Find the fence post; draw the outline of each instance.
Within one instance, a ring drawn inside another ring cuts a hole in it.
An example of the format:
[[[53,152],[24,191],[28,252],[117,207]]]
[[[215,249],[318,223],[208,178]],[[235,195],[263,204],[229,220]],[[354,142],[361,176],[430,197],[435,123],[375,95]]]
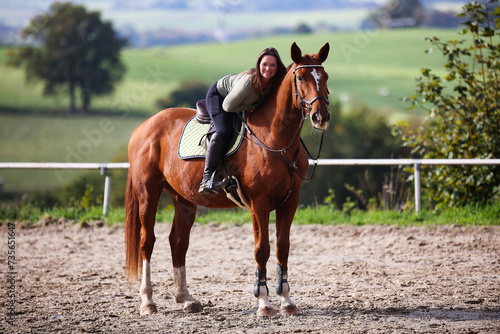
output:
[[[102,166],[101,171],[101,175],[105,176],[104,194],[103,205],[103,215],[106,215],[109,207],[110,194],[111,188],[111,177],[107,172],[107,168]]]
[[[420,212],[421,208],[421,176],[420,167],[421,167],[420,163],[416,162],[415,164],[414,162],[414,169],[415,195],[415,209],[417,213]]]

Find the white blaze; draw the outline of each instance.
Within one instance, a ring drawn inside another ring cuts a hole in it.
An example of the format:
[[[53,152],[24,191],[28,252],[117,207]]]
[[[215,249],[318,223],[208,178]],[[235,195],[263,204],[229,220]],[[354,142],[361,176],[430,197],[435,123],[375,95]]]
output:
[[[318,93],[320,89],[320,84],[321,74],[315,69],[313,69],[312,73],[311,73],[316,82],[317,89]]]

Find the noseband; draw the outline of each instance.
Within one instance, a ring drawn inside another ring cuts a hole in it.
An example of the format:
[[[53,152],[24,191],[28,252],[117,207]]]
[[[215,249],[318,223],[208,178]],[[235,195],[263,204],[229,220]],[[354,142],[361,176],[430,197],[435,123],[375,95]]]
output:
[[[298,66],[294,69],[293,73],[294,77],[293,82],[294,83],[295,99],[297,104],[300,105],[301,110],[307,112],[305,113],[310,113],[312,109],[312,104],[316,101],[320,99],[326,100],[325,101],[327,106],[329,106],[329,101],[327,97],[321,96],[317,96],[310,101],[307,100],[302,97],[299,92],[297,86],[297,81],[296,72],[298,69],[305,68],[325,68],[321,65],[301,65],[303,66]]]
[[[324,99],[328,107],[329,103],[328,98],[321,96],[317,96],[311,101],[305,100],[300,94],[297,88],[295,71],[298,69],[303,68],[325,68],[321,65],[303,65],[295,68],[293,72],[294,78],[293,80],[296,100],[300,99],[300,106],[302,113],[302,117],[299,125],[294,135],[292,140],[288,146],[282,149],[274,149],[269,147],[258,138],[251,130],[246,121],[246,117],[238,113],[244,125],[245,129],[249,135],[248,137],[243,135],[245,139],[260,147],[268,152],[272,155],[286,163],[289,167],[291,173],[292,179],[289,190],[286,195],[276,207],[279,207],[288,200],[292,192],[293,186],[293,173],[297,174],[303,181],[310,181],[314,176],[323,143],[324,135],[324,130],[322,133],[317,156],[313,157],[305,145],[301,138],[299,148],[293,161],[286,154],[291,148],[297,138],[300,137],[300,132],[305,121],[312,108],[312,103],[319,99]],[[313,160],[313,164],[314,166],[310,177],[303,176],[298,169],[297,163],[302,146],[304,148],[309,158]]]

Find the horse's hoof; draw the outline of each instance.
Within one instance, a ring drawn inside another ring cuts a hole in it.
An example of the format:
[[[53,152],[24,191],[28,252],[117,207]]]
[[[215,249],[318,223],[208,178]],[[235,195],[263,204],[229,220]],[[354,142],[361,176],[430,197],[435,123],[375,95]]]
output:
[[[274,309],[272,307],[266,306],[267,307],[259,308],[257,312],[257,316],[262,317],[272,317],[276,315],[276,313]]]
[[[281,315],[287,316],[290,315],[296,315],[300,313],[299,309],[294,305],[287,305],[281,307],[280,310]]]
[[[203,307],[199,301],[189,301],[184,303],[183,309],[185,313],[198,313],[203,311]]]
[[[140,314],[143,315],[150,315],[156,313],[157,313],[157,309],[155,304],[154,303],[150,304],[144,305],[140,307]]]

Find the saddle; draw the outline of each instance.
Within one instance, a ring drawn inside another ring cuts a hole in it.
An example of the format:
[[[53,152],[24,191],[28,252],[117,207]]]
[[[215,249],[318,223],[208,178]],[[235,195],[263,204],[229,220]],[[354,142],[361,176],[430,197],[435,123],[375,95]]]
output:
[[[215,130],[206,106],[206,100],[201,100],[196,103],[196,115],[187,122],[183,130],[179,144],[178,153],[179,157],[185,160],[196,158],[205,158],[206,148]],[[232,174],[230,169],[225,162],[227,160],[222,158],[222,169],[217,178],[220,180],[215,183],[218,188],[223,189],[227,197],[241,208],[246,210],[250,210],[250,204],[242,192],[238,179]],[[240,129],[240,131],[235,131],[234,135],[229,145],[230,148],[225,156],[225,158],[235,153],[239,148],[243,140],[245,129],[242,123],[242,118],[233,113],[233,125],[235,129]]]
[[[178,150],[178,154],[181,159],[186,160],[200,158],[204,158],[206,153],[206,149],[208,142],[215,131],[215,128],[206,109],[206,104],[203,99],[197,103],[197,114],[189,120],[185,125],[179,141]],[[235,116],[233,125],[235,129],[239,129],[240,130],[235,132],[229,144],[230,149],[227,151],[226,156],[227,157],[235,153],[239,148],[243,140],[245,130],[240,117],[236,117],[236,114],[231,114]]]
[[[202,100],[197,101],[196,106],[196,116],[195,116],[197,121],[202,124],[209,124],[211,123],[211,119],[207,109],[206,102],[205,98]]]
[[[215,131],[215,125],[213,124],[207,109],[206,100],[199,100],[196,104],[196,114],[195,118],[198,123],[203,124],[208,124],[210,125],[206,134],[205,149],[208,144],[212,136]],[[238,139],[243,140],[242,135],[240,135],[244,133],[244,127],[242,127],[242,117],[233,117],[233,125],[234,129],[241,129],[241,131],[235,131],[228,146],[233,147]],[[231,150],[227,152],[226,157],[234,153],[237,150]],[[199,144],[202,145],[202,137]],[[241,143],[239,141],[238,148]],[[237,114],[230,114],[235,116]]]

